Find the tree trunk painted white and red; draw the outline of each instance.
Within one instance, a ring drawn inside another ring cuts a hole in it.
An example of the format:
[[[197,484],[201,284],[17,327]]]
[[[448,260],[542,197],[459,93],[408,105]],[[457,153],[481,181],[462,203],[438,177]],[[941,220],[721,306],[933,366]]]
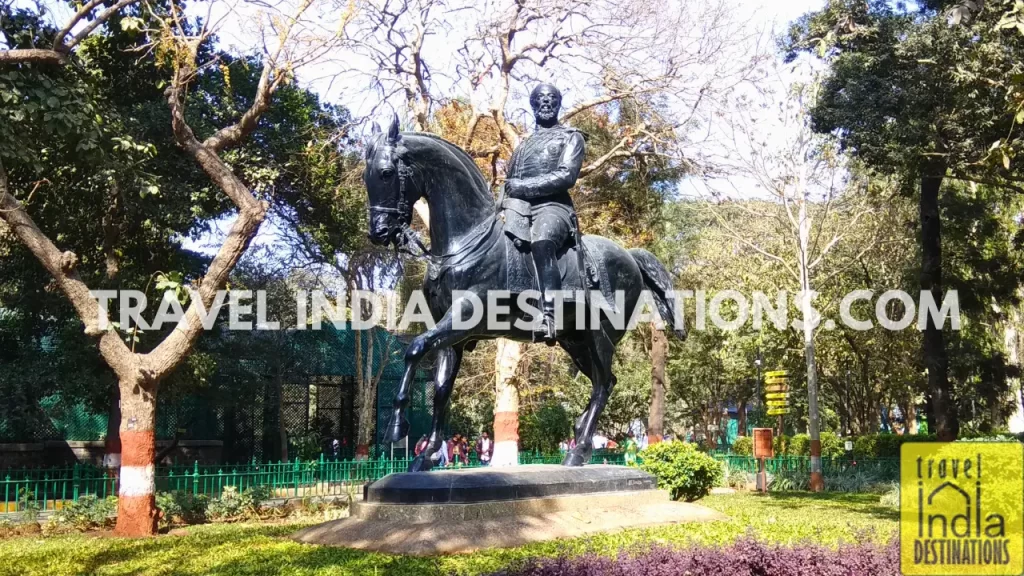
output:
[[[506,339],[498,339],[496,355],[496,390],[494,414],[494,450],[491,462],[491,466],[515,466],[519,464],[518,453],[519,398],[516,383],[518,368],[526,348],[525,344]]]
[[[158,516],[155,500],[155,420],[156,414],[153,396],[138,382],[121,382],[121,422],[119,431],[122,450],[118,492],[118,512],[115,534],[132,537],[148,536],[156,533]]]

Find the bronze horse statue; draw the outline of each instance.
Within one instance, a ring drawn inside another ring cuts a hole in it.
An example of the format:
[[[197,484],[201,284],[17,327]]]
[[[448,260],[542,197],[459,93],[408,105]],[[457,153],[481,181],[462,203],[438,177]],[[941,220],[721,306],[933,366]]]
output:
[[[366,147],[364,179],[369,199],[369,238],[374,244],[401,247],[416,241],[410,227],[414,202],[425,197],[430,213],[428,267],[423,289],[435,326],[412,340],[405,353],[405,367],[385,437],[395,443],[406,437],[410,428],[405,414],[410,400],[410,389],[419,362],[428,354],[435,354],[433,421],[428,447],[410,464],[410,471],[428,470],[434,465],[430,457],[438,451],[451,393],[466,348],[483,339],[507,338],[528,342],[537,340],[537,331],[514,323],[528,314],[513,302],[504,318],[510,325],[496,329],[481,322],[467,328],[458,322],[472,317],[473,307],[488,303],[488,291],[509,289],[519,259],[529,258],[502,233],[503,224],[487,181],[470,156],[458,146],[428,133],[400,132],[397,115],[385,134],[376,125]],[[565,455],[563,466],[581,466],[589,462],[593,451],[592,437],[617,378],[612,372],[614,349],[627,330],[604,317],[588,325],[575,322],[577,310],[592,313],[586,298],[580,304],[563,307],[563,323],[569,327],[558,332],[557,343],[567,352],[578,369],[592,381],[590,403],[575,425],[576,446]],[[583,247],[597,273],[601,294],[617,294],[615,306],[625,318],[632,318],[645,289],[662,318],[679,338],[685,336],[669,273],[650,251],[639,249],[627,250],[602,236],[582,236]],[[576,264],[577,258],[563,250],[559,259],[565,271],[564,287],[587,288],[589,281]]]

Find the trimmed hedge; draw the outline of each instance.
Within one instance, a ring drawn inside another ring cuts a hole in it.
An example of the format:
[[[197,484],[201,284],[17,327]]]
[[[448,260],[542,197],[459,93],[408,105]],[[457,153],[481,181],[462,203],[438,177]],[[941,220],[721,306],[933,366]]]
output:
[[[887,545],[864,544],[844,545],[836,549],[810,544],[788,547],[766,544],[748,537],[726,547],[698,547],[683,549],[660,547],[622,552],[616,558],[591,554],[573,558],[566,557],[530,561],[520,567],[496,573],[496,576],[645,576],[676,575],[699,576],[804,576],[810,574],[818,576],[846,576],[853,575],[898,576],[900,561],[898,541],[894,540]]]

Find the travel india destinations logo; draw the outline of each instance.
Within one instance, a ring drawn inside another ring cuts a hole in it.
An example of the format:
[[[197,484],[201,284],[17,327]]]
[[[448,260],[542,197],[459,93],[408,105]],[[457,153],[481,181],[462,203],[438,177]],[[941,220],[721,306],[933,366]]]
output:
[[[976,442],[908,443],[901,447],[900,478],[900,541],[901,573],[908,575],[1018,575],[1024,573],[1024,446],[1018,443]]]

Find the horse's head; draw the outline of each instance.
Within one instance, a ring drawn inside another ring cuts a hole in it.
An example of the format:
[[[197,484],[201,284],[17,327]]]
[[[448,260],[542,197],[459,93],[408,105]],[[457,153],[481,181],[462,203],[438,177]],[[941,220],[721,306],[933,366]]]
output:
[[[399,242],[399,235],[405,227],[410,224],[412,216],[412,207],[418,196],[411,185],[407,185],[408,169],[402,158],[406,151],[402,144],[402,136],[399,130],[399,120],[395,114],[386,135],[381,133],[380,126],[374,123],[371,136],[367,144],[365,156],[366,166],[363,177],[368,192],[369,208],[369,238],[374,244],[381,245]]]

